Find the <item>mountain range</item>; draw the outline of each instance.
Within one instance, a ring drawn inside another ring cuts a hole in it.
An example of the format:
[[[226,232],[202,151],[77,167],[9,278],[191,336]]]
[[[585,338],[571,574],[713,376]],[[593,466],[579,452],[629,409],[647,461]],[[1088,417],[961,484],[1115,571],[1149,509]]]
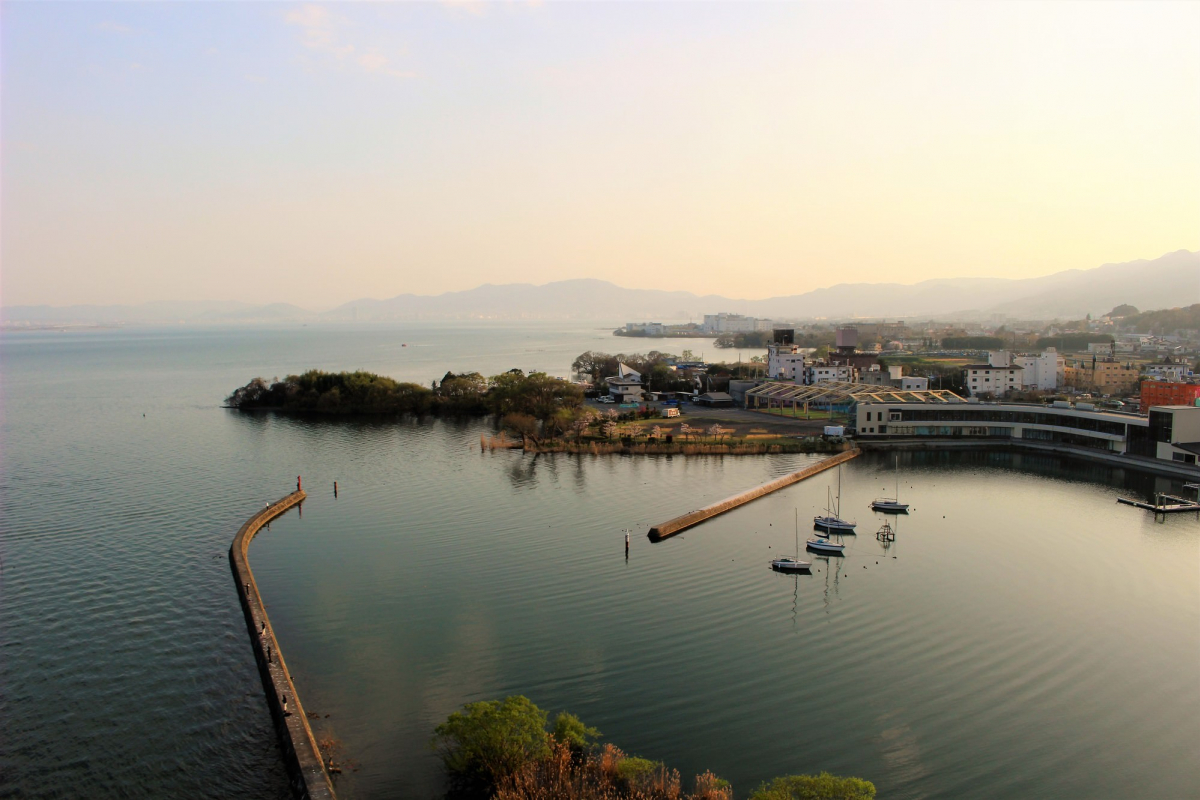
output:
[[[700,320],[704,314],[727,312],[785,320],[873,318],[975,320],[1001,315],[1018,319],[1079,319],[1087,314],[1100,315],[1125,302],[1144,310],[1175,307],[1200,302],[1200,252],[1181,250],[1150,260],[1140,260],[1023,279],[989,278],[934,279],[915,283],[845,283],[790,296],[748,300],[678,291],[627,289],[603,280],[577,279],[543,284],[486,284],[469,290],[430,295],[403,294],[387,299],[359,299],[320,313],[284,303],[261,305],[233,302],[161,302],[124,306],[13,306],[0,309],[0,316],[7,325],[156,323],[161,322],[220,323],[304,321],[354,321],[490,319],[641,321]]]

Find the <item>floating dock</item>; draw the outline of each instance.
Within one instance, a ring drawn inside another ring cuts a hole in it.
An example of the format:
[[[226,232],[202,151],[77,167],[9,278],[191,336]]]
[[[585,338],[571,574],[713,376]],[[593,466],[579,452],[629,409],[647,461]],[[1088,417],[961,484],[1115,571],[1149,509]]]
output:
[[[689,528],[766,495],[779,490],[845,462],[859,455],[859,450],[855,449],[844,452],[798,471],[786,475],[759,486],[705,507],[682,515],[650,528],[648,535],[651,541],[660,541]]]
[[[1168,503],[1152,504],[1137,500],[1125,498],[1118,498],[1116,502],[1159,513],[1200,512],[1200,504],[1186,499],[1167,495],[1160,495],[1161,500],[1172,501]]]

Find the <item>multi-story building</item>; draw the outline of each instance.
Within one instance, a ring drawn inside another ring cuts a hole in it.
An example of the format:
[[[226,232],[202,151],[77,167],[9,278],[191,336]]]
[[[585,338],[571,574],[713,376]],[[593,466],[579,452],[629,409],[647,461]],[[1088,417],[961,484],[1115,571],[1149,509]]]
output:
[[[990,352],[988,364],[969,364],[963,367],[964,375],[964,383],[971,397],[986,394],[1002,397],[1012,391],[1022,388],[1023,384],[1024,367],[1011,363],[1011,355],[1006,351]]]
[[[1145,415],[1151,406],[1166,405],[1197,405],[1200,401],[1200,383],[1154,380],[1144,380],[1140,385],[1139,411]]]
[[[1140,373],[1137,367],[1129,363],[1121,362],[1114,358],[1099,358],[1094,356],[1089,360],[1079,360],[1065,366],[1065,386],[1081,391],[1096,392],[1104,394],[1121,394],[1134,391],[1137,387]]]
[[[858,382],[865,384],[891,388],[903,391],[927,391],[929,378],[921,376],[904,376],[903,371],[903,366],[893,365],[884,370],[877,367],[864,371],[859,372]]]
[[[797,345],[788,343],[773,343],[768,345],[767,374],[770,379],[798,381],[803,382],[805,373],[805,355]]]
[[[774,323],[770,320],[735,314],[724,313],[705,315],[702,330],[706,333],[716,334],[729,333],[741,333],[767,331],[773,329]]]
[[[1065,359],[1051,346],[1038,355],[1026,354],[1017,355],[1012,359],[1015,365],[1022,367],[1021,388],[1053,391],[1063,387],[1065,380]]]
[[[830,362],[818,361],[805,369],[806,383],[811,385],[825,381],[836,381],[849,383],[856,382],[859,373],[858,369],[851,364],[836,361]]]
[[[1193,379],[1195,375],[1191,367],[1186,364],[1157,364],[1144,367],[1143,373],[1156,380],[1181,382]]]
[[[650,322],[632,323],[625,324],[625,330],[627,334],[653,336],[662,336],[664,332],[664,325],[659,322]]]
[[[973,439],[1018,442],[1044,446],[1062,445],[1112,456],[1130,456],[1194,466],[1200,453],[1200,405],[1150,406],[1147,416],[1101,410],[1088,403],[1055,403],[1049,406],[1014,403],[945,403],[861,402],[856,406],[857,434],[864,441],[901,438]]]

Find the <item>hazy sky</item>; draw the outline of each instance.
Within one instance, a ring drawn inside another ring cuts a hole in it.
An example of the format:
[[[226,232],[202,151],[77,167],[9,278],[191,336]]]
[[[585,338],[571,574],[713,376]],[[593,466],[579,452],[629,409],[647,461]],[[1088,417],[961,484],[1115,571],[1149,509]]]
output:
[[[237,3],[23,3],[2,3],[1,301],[5,304],[123,303],[165,299],[232,299],[326,307],[357,297],[436,292],[497,283],[599,276],[623,285],[753,297],[789,294],[844,281],[903,281],[970,275],[1025,277],[1200,248],[1200,2],[1118,2],[472,3],[333,4]]]

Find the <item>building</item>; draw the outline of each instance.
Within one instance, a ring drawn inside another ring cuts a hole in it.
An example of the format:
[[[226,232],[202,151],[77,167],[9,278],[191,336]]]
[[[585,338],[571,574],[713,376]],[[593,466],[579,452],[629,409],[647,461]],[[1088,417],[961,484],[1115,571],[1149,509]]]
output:
[[[714,334],[755,332],[772,330],[774,323],[770,320],[756,318],[737,314],[720,313],[711,315],[705,315],[702,329],[704,333]]]
[[[800,347],[794,344],[772,343],[768,345],[767,366],[767,376],[771,379],[803,381],[805,373],[805,355]]]
[[[851,364],[834,361],[830,362],[819,361],[805,368],[805,383],[810,385],[828,381],[834,381],[852,383],[856,381],[860,371]]]
[[[695,398],[694,403],[698,405],[713,407],[731,407],[735,404],[730,394],[723,392],[708,392]]]
[[[1012,363],[1011,354],[1006,351],[989,352],[989,360],[987,364],[969,364],[963,367],[964,373],[964,382],[971,396],[986,394],[1002,397],[1023,387],[1024,367]]]
[[[618,376],[609,377],[605,379],[611,397],[617,402],[623,403],[630,402],[641,402],[644,398],[644,390],[641,374],[629,367],[623,363],[618,363]]]
[[[1140,389],[1139,412],[1146,414],[1151,406],[1166,405],[1196,405],[1200,400],[1200,384],[1172,381],[1146,380],[1141,383]]]
[[[662,336],[664,332],[664,323],[656,322],[631,323],[625,325],[626,335]]]
[[[1065,381],[1065,359],[1051,346],[1038,355],[1026,354],[1016,355],[1013,359],[1013,364],[1022,367],[1021,389],[1052,391],[1063,388]]]
[[[859,373],[858,382],[865,384],[899,389],[903,391],[924,391],[928,389],[928,378],[921,376],[904,376],[903,371],[903,366],[893,365],[884,370],[877,367]]]
[[[1139,379],[1139,369],[1132,364],[1121,362],[1114,358],[1101,358],[1094,356],[1089,360],[1077,360],[1065,366],[1065,386],[1079,391],[1096,392],[1104,394],[1124,394],[1136,391]]]
[[[1186,364],[1156,364],[1148,366],[1143,369],[1144,374],[1156,380],[1182,382],[1192,380],[1195,376],[1191,367]]]
[[[973,439],[1069,446],[1100,453],[1195,465],[1200,454],[1200,405],[1151,406],[1147,416],[1101,410],[1088,403],[1056,403],[1049,406],[1014,403],[935,403],[869,402],[861,397],[856,409],[857,433],[864,441],[901,438]]]

